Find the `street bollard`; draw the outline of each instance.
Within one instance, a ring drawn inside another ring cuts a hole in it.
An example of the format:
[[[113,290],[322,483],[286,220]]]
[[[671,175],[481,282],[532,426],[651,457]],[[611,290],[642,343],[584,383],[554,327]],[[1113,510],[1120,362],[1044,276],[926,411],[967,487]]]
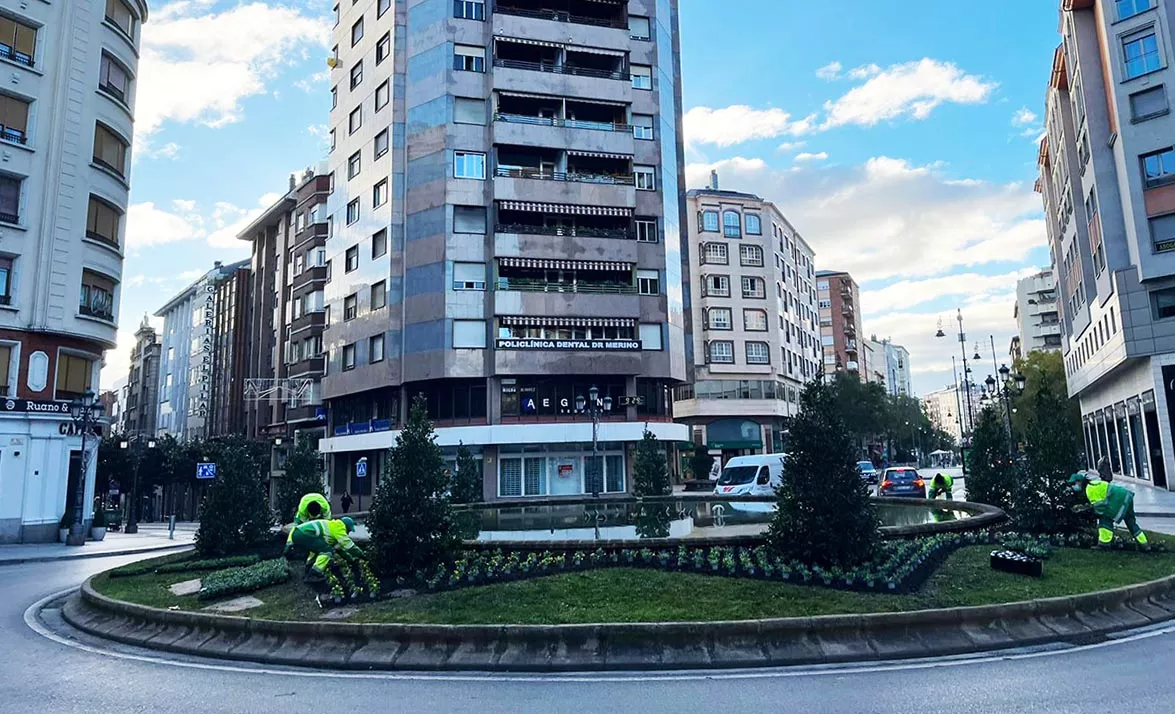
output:
[[[169,516],[169,539],[174,541],[174,536],[176,520],[176,516],[174,514]]]

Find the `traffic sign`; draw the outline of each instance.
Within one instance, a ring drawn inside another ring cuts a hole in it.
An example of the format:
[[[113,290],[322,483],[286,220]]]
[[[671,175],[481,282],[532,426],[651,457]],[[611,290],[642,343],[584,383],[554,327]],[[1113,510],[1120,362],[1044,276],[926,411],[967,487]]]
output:
[[[215,479],[217,472],[216,463],[202,462],[197,464],[196,475],[196,479]]]
[[[362,456],[356,463],[356,478],[365,478],[367,475],[367,458]]]

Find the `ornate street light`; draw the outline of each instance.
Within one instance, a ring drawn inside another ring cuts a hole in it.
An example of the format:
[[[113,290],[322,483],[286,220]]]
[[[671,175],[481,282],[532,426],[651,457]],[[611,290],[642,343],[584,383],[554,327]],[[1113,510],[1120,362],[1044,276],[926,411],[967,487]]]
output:
[[[611,411],[613,404],[612,397],[606,396],[600,401],[598,388],[594,384],[589,390],[587,399],[582,395],[577,396],[575,402],[577,412],[586,414],[592,419],[592,474],[590,478],[593,497],[598,497],[601,490],[600,476],[602,471],[598,451],[598,436],[600,419],[603,414]]]
[[[73,521],[66,541],[68,545],[84,545],[86,538],[84,526],[84,495],[90,458],[87,447],[88,436],[100,418],[103,407],[96,399],[93,391],[86,390],[80,398],[72,400],[69,404],[69,414],[81,434],[80,474],[73,498]]]
[[[120,448],[125,450],[129,448],[134,465],[132,487],[127,499],[127,509],[126,524],[123,532],[127,534],[134,534],[138,532],[138,512],[140,505],[138,498],[138,487],[140,466],[143,456],[144,441],[140,434],[120,442]],[[147,439],[145,443],[146,450],[155,450],[156,444],[155,439]]]

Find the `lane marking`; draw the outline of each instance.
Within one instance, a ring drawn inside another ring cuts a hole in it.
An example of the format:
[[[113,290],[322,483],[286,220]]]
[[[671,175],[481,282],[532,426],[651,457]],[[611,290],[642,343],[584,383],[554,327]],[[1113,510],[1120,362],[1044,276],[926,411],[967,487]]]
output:
[[[1175,624],[1152,629],[1136,630],[1131,634],[1096,643],[1041,651],[983,655],[979,656],[957,655],[952,659],[922,660],[855,666],[851,663],[825,665],[823,669],[806,669],[720,670],[672,672],[641,672],[606,674],[584,673],[540,674],[500,673],[356,672],[287,668],[194,662],[106,649],[58,635],[40,622],[37,615],[48,603],[73,593],[78,588],[70,588],[41,598],[26,609],[24,615],[25,624],[40,636],[64,646],[90,653],[144,663],[200,670],[246,674],[331,679],[481,683],[488,682],[577,684],[584,683],[645,683],[687,681],[777,679],[914,671],[1034,659],[1080,653],[1149,639],[1175,633]]]

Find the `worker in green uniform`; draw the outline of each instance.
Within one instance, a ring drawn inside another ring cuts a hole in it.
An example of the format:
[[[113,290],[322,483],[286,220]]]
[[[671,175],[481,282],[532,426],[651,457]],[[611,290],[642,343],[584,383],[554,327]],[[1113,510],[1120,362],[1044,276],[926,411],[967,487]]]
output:
[[[1119,484],[1108,483],[1095,474],[1077,472],[1070,477],[1069,482],[1073,491],[1079,493],[1083,491],[1089,502],[1089,506],[1077,506],[1075,510],[1092,509],[1098,517],[1098,541],[1100,547],[1108,547],[1113,540],[1113,525],[1123,521],[1138,544],[1144,545],[1148,543],[1146,535],[1138,524],[1133,505],[1134,493]]]
[[[329,501],[320,493],[308,493],[303,496],[300,501],[294,517],[293,525],[288,536],[285,550],[288,554],[293,544],[294,530],[301,524],[320,519],[331,520],[331,509]]]
[[[944,494],[947,500],[953,500],[953,477],[938,472],[931,481],[931,489],[928,498],[933,500],[937,498],[939,494]]]
[[[336,556],[353,563],[364,557],[364,552],[354,543],[349,534],[355,529],[355,522],[349,516],[341,519],[329,520],[314,520],[295,526],[291,533],[293,544],[307,549],[313,559],[310,575],[324,579],[331,564]]]

